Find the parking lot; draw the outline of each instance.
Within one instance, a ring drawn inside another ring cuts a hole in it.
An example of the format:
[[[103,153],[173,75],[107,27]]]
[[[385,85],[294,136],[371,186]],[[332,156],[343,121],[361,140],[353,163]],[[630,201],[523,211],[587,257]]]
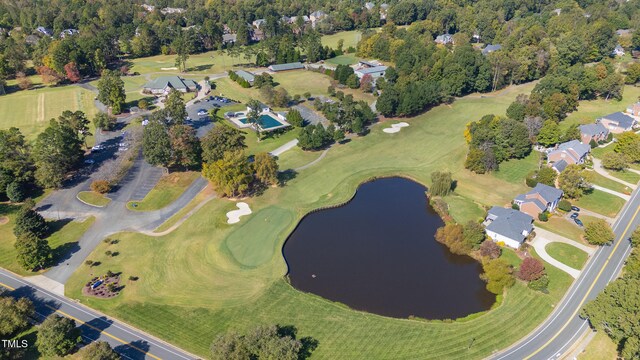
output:
[[[185,123],[192,126],[196,129],[198,138],[203,136],[213,127],[213,123],[210,120],[208,113],[212,108],[221,108],[236,104],[235,102],[230,101],[226,102],[219,100],[209,100],[207,101],[203,100],[198,103],[191,105],[186,108],[189,119]],[[197,113],[201,110],[203,110],[208,114],[202,116]]]

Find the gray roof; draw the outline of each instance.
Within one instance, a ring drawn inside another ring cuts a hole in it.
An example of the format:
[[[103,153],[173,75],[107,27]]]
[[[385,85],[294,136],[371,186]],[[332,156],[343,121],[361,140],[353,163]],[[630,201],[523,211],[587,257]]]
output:
[[[159,90],[164,89],[169,86],[177,90],[185,90],[196,88],[197,84],[193,80],[180,78],[179,76],[163,76],[155,79],[145,84],[144,87],[146,89],[155,89]]]
[[[369,74],[381,72],[385,72],[388,67],[386,66],[373,66],[375,67],[366,68],[362,68],[356,71],[364,75]]]
[[[302,69],[305,67],[299,62],[293,62],[295,63],[278,64],[269,66],[269,69],[273,71],[282,71],[298,69]]]
[[[453,38],[452,39],[452,35],[447,33],[447,34],[438,35],[435,39],[436,42],[451,42]]]
[[[532,190],[525,194],[521,194],[515,198],[519,200],[520,198],[528,200],[531,199],[526,199],[526,195],[530,195],[539,194],[547,203],[551,203],[561,198],[563,194],[563,191],[554,187],[549,186],[545,184],[538,183]],[[546,209],[546,204],[544,206]]]
[[[318,10],[313,12],[309,15],[317,18],[321,17],[326,16],[326,14],[325,12],[321,10]]]
[[[635,122],[635,120],[631,117],[621,112],[617,112],[602,117],[602,119],[605,119],[617,123],[619,127],[621,127],[627,129],[631,128]]]
[[[223,34],[222,39],[223,43],[236,42],[237,38],[237,34]]]
[[[531,233],[533,229],[533,218],[526,214],[517,210],[498,207],[494,206],[489,210],[487,218],[493,221],[485,227],[488,230],[517,241],[523,242],[526,237],[523,232]]]
[[[554,150],[549,152],[549,155],[555,153],[560,152],[564,152],[570,156],[574,158],[575,162],[577,162],[586,155],[590,152],[591,148],[589,144],[583,144],[577,140],[573,140],[561,144]],[[569,150],[572,150],[577,154],[577,158],[573,153]]]
[[[552,166],[558,173],[560,173],[565,170],[568,165],[568,164],[565,160],[561,160],[559,161],[554,163]]]
[[[581,133],[584,134],[591,136],[595,136],[601,134],[606,134],[609,132],[607,128],[603,125],[600,123],[591,123],[593,124],[588,124],[580,125],[579,128]]]
[[[245,80],[251,83],[253,83],[255,79],[255,75],[249,72],[242,70],[239,70],[235,71],[236,74]]]
[[[489,44],[482,50],[482,54],[485,55],[495,51],[501,50],[502,48],[503,47],[499,44]]]

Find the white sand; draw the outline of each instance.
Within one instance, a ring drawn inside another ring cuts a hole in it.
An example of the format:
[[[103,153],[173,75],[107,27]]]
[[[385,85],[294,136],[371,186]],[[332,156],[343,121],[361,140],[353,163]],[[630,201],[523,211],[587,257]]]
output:
[[[403,127],[408,127],[409,125],[408,123],[404,122],[399,122],[401,123],[393,124],[392,124],[390,128],[387,128],[383,129],[383,132],[391,134],[392,133],[396,133],[400,131]]]
[[[251,214],[252,212],[248,204],[244,202],[238,202],[237,204],[238,210],[229,211],[226,215],[228,219],[228,224],[232,224],[237,223],[240,221],[240,217],[242,216]]]

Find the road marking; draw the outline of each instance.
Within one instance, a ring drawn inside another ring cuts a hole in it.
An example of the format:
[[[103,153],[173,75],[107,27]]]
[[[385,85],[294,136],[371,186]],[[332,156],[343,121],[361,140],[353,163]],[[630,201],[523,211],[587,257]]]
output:
[[[576,309],[571,315],[568,320],[556,334],[543,345],[531,354],[523,359],[527,360],[531,358],[541,351],[557,338],[564,330],[578,313],[581,310],[584,303],[598,281],[619,246],[624,242],[629,229],[640,211],[640,206],[636,211],[629,221],[618,242],[615,246],[598,273],[595,278],[591,285],[580,302],[578,307]]]
[[[0,286],[2,286],[10,290],[10,291],[14,291],[16,289],[10,286],[0,282]]]
[[[51,306],[45,304],[46,307],[62,315],[75,321],[111,338],[142,353],[151,357],[157,360],[162,360],[162,359],[135,346],[130,344],[130,343],[119,338],[107,332],[87,323],[64,312]]]

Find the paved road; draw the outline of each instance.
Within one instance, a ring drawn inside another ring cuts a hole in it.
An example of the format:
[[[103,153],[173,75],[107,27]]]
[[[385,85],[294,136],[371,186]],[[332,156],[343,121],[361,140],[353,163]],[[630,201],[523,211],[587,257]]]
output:
[[[631,250],[629,239],[630,235],[640,223],[640,196],[637,189],[631,194],[631,199],[624,207],[613,227],[616,237],[613,245],[599,248],[583,270],[580,276],[573,284],[565,296],[548,319],[518,343],[503,351],[490,357],[492,359],[512,359],[516,360],[527,359],[557,359],[567,352],[570,348],[589,328],[588,321],[581,319],[578,315],[583,306],[589,301],[597,296],[609,282],[616,278]]]
[[[56,295],[22,280],[17,276],[4,270],[0,269],[0,286],[10,290],[9,294],[19,297],[28,297],[34,302],[38,321],[42,321],[46,317],[54,312],[58,314],[75,320],[77,326],[81,329],[83,338],[86,343],[98,340],[106,341],[125,359],[167,359],[186,360],[197,359],[197,357],[123,323],[117,321],[64,297]]]

